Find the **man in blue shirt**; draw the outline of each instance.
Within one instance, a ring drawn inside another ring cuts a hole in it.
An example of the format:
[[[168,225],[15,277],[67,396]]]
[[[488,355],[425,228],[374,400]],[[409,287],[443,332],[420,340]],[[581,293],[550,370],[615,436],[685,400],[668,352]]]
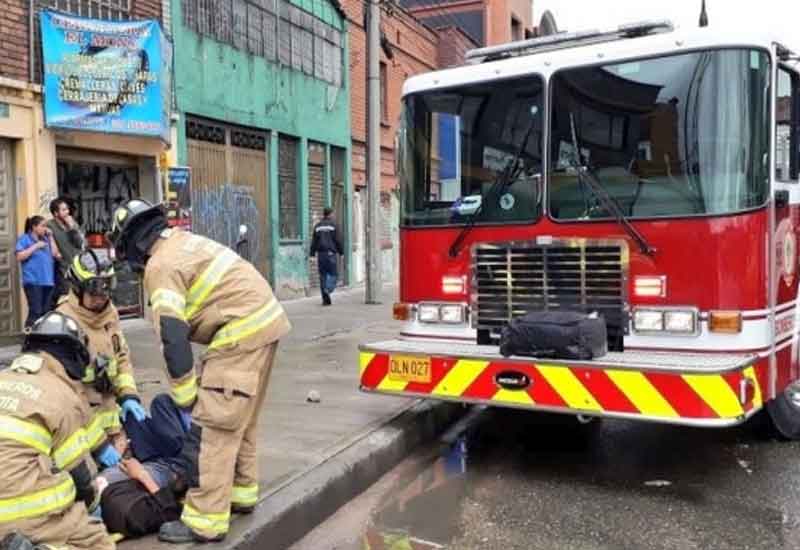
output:
[[[54,260],[60,255],[43,216],[33,216],[26,220],[25,233],[18,238],[15,249],[16,257],[22,267],[22,281],[28,304],[28,316],[25,324],[26,328],[31,326],[34,321],[50,310],[51,298],[54,286]]]

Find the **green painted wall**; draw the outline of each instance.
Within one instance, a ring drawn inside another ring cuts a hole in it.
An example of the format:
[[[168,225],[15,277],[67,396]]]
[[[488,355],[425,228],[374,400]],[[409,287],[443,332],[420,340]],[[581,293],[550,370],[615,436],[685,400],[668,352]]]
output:
[[[269,220],[264,220],[272,229],[270,260],[272,282],[283,296],[298,295],[309,276],[306,262],[300,260],[309,243],[281,243],[278,237],[277,148],[278,133],[297,137],[303,146],[310,140],[346,148],[348,152],[347,164],[348,169],[350,147],[349,56],[346,31],[343,54],[343,85],[337,88],[314,78],[199,35],[184,26],[180,1],[172,2],[175,80],[177,108],[182,118],[178,125],[178,163],[187,164],[185,115],[189,114],[271,131],[270,193]],[[290,0],[296,5],[315,14],[324,21],[341,30],[346,28],[345,21],[328,0]],[[308,225],[308,191],[307,170],[300,164],[298,172],[301,210],[299,214],[303,238],[307,242],[310,232]],[[304,146],[297,154],[300,162],[307,157]],[[347,193],[346,208],[350,211],[351,193]],[[346,186],[350,187],[350,169],[346,173]],[[350,235],[345,235],[343,240],[350,242]]]
[[[178,24],[175,31],[175,72],[177,103],[179,111],[252,127],[275,130],[282,133],[343,147],[348,145],[350,137],[349,93],[347,85],[337,88],[314,78],[246,54],[231,47],[200,36]],[[180,158],[185,159],[185,141],[179,151]],[[174,10],[179,11],[180,2],[173,2]],[[348,59],[347,47],[343,59]]]

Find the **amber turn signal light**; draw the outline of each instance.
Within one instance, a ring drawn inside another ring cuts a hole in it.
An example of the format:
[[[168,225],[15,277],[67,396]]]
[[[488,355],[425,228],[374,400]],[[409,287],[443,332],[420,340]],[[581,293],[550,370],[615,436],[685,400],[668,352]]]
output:
[[[393,316],[394,320],[402,321],[406,321],[410,319],[411,315],[411,308],[409,304],[403,303],[393,303]]]
[[[735,311],[712,311],[709,315],[709,319],[708,323],[710,332],[725,333],[731,333],[729,334],[740,333],[742,330],[742,319],[741,312]]]

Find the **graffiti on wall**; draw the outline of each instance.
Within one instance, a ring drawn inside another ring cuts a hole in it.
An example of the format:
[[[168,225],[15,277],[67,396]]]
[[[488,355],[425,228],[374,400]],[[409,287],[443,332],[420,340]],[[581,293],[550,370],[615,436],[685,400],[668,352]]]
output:
[[[50,216],[49,207],[49,203],[57,197],[56,191],[52,190],[47,190],[49,191],[44,191],[39,194],[38,205],[38,209],[37,211],[39,215],[46,216]]]
[[[192,188],[192,203],[193,231],[206,236],[234,249],[239,237],[240,226],[244,224],[247,228],[248,251],[249,259],[260,269],[266,265],[267,244],[264,238],[266,232],[261,230],[267,219],[262,219],[257,206],[252,187],[229,184],[224,184],[209,188]]]

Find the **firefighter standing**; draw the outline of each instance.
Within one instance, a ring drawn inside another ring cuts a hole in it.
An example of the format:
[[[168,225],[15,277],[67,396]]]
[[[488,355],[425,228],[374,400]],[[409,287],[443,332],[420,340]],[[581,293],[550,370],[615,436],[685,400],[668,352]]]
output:
[[[118,311],[111,301],[111,293],[117,283],[113,267],[109,261],[99,259],[92,250],[75,255],[66,274],[70,285],[70,292],[60,300],[57,310],[75,319],[87,335],[92,356],[100,359],[89,368],[83,381],[74,383],[81,389],[86,406],[86,429],[89,448],[99,463],[105,467],[116,465],[121,457],[111,441],[121,430],[119,403],[124,421],[130,414],[138,421],[145,420],[146,412],[140,403],[129,355],[129,349],[121,329]]]
[[[327,206],[323,211],[323,219],[314,226],[313,235],[310,251],[312,257],[316,254],[323,306],[331,306],[330,294],[335,290],[337,279],[337,255],[343,254],[343,248],[337,236],[336,226],[331,217],[333,210]]]
[[[290,322],[268,283],[254,267],[231,250],[209,239],[178,229],[168,229],[163,208],[134,198],[115,212],[110,239],[115,246],[117,258],[128,262],[134,270],[144,273],[144,287],[149,298],[156,330],[160,336],[174,401],[182,408],[192,408],[192,425],[182,452],[189,488],[180,522],[165,523],[158,534],[161,540],[174,543],[223,540],[229,528],[230,512],[252,512],[258,498],[256,431],[258,416],[265,394],[279,339],[290,331]],[[199,379],[193,363],[191,342],[209,346],[201,359],[202,369]]]
[[[85,443],[81,400],[72,382],[83,378],[90,359],[85,336],[74,320],[58,312],[51,312],[37,320],[25,338],[22,348],[23,354],[0,374],[0,463],[3,479],[0,487],[0,549],[32,549],[34,544],[73,549],[107,550],[116,547],[102,524],[91,522],[86,510],[96,507],[97,496],[92,476],[94,466]]]

